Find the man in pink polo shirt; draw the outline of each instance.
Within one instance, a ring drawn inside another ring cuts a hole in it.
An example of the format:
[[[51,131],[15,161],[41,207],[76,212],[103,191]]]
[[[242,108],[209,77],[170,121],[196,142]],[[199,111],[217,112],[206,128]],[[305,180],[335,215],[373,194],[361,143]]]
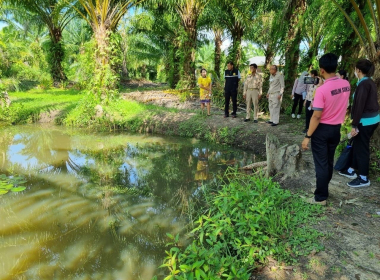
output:
[[[350,93],[350,85],[347,80],[341,79],[335,76],[338,63],[338,58],[335,54],[329,53],[322,56],[319,61],[320,73],[325,80],[324,84],[317,88],[314,100],[313,107],[314,112],[310,122],[309,129],[302,144],[302,149],[307,150],[309,141],[311,139],[311,145],[315,167],[316,175],[316,189],[312,198],[308,202],[315,204],[326,205],[326,201],[328,197],[328,186],[333,174],[333,166],[335,150],[340,140],[340,131],[341,125],[344,121]]]

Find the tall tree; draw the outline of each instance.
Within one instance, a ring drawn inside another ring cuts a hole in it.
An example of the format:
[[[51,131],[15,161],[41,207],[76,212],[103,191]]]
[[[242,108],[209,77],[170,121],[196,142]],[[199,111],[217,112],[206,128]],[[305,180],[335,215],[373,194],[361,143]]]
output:
[[[224,31],[221,27],[215,26],[212,28],[214,35],[214,71],[218,78],[220,78],[221,70],[221,61],[222,49],[221,49],[224,39],[225,41]]]
[[[367,20],[363,14],[364,6],[359,6],[355,0],[349,0],[351,4],[355,11],[360,23],[357,26],[350,16],[339,3],[337,0],[332,0],[346,18],[358,37],[361,45],[364,49],[369,59],[374,63],[375,67],[375,73],[373,78],[378,88],[378,100],[380,100],[380,0],[367,0],[367,7],[370,13],[370,17]],[[375,134],[375,140],[378,147],[380,144],[380,131],[378,128]]]
[[[200,17],[205,7],[209,0],[154,0],[154,1],[166,6],[170,10],[178,14],[184,33],[181,40],[182,61],[182,70],[181,74],[182,86],[187,87],[195,87],[195,54],[197,46],[197,40],[198,28],[197,26],[199,17]]]
[[[287,26],[287,31],[285,41],[285,46],[284,50],[285,56],[285,67],[284,71],[285,79],[285,88],[289,91],[292,87],[295,79],[297,75],[297,67],[300,56],[300,45],[302,38],[302,24],[303,16],[305,12],[306,8],[306,0],[289,0],[284,14],[284,22],[283,26]]]
[[[213,0],[212,4],[208,7],[212,9],[212,13],[218,22],[226,29],[227,29],[232,39],[232,44],[229,49],[229,54],[228,56],[229,60],[233,60],[236,66],[238,68],[241,62],[243,53],[242,50],[242,42],[245,35],[252,26],[258,15],[266,11],[268,11],[276,7],[281,1],[248,0],[237,0],[233,1],[223,0]]]
[[[359,39],[356,35],[354,28],[347,28],[347,20],[341,12],[335,5],[332,1],[324,4],[329,9],[334,11],[334,16],[330,17],[334,20],[328,22],[327,30],[322,45],[325,51],[332,52],[342,56],[340,67],[343,69],[349,70],[353,69],[355,63],[362,48]],[[340,0],[341,5],[344,10],[352,19],[356,26],[360,25],[360,21],[357,16],[354,8],[349,1],[344,1]],[[355,0],[359,7],[365,7],[367,0]],[[362,9],[364,17],[370,16],[368,9]],[[353,71],[349,71],[353,79]]]
[[[301,61],[300,65],[305,69],[310,69],[313,65],[313,63],[318,54],[319,49],[323,39],[326,33],[330,31],[326,28],[329,22],[325,18],[331,18],[336,14],[336,10],[332,9],[330,3],[320,0],[314,0],[309,2],[306,10],[303,23],[304,25],[304,38],[307,44],[308,49],[306,53]]]
[[[282,34],[283,29],[280,26],[282,20],[280,14],[274,11],[263,14],[257,17],[250,31],[247,35],[247,38],[257,44],[264,53],[265,57],[265,62],[264,69],[268,69],[272,63],[273,59],[280,49],[280,45],[284,36]]]
[[[198,26],[201,31],[212,32],[214,36],[214,71],[217,77],[220,77],[221,71],[222,44],[227,38],[224,24],[220,21],[222,10],[216,7],[214,2],[210,2],[206,7],[199,20]]]
[[[94,37],[96,41],[95,60],[95,66],[94,89],[96,94],[103,98],[108,98],[114,95],[117,84],[117,76],[113,67],[112,66],[113,51],[110,44],[111,36],[115,31],[122,17],[135,5],[135,1],[131,0],[121,1],[123,0],[77,0],[84,11],[83,13],[80,8],[76,9],[81,16],[89,23],[94,33]]]
[[[64,49],[62,41],[62,32],[65,27],[75,15],[74,14],[67,1],[63,0],[6,0],[6,1],[12,9],[12,13],[23,13],[27,11],[31,12],[36,20],[44,24],[48,29],[50,38],[49,55],[48,59],[50,66],[51,74],[54,81],[59,83],[67,79],[62,64],[64,57]]]
[[[169,84],[171,88],[175,88],[180,79],[180,41],[180,31],[178,27],[180,19],[179,19],[178,15],[167,11],[167,9],[161,5],[153,9],[150,6],[148,12],[137,15],[132,18],[130,31],[132,36],[136,35],[135,39],[129,47],[131,54],[135,57],[144,59],[147,58],[156,60],[158,63],[158,59],[162,59],[166,80]]]

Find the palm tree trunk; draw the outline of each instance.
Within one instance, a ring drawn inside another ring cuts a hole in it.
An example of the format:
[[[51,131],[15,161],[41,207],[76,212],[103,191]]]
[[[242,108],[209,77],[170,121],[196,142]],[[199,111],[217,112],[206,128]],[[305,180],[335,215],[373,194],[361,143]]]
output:
[[[233,30],[232,35],[233,39],[232,54],[233,55],[232,59],[234,60],[235,66],[238,70],[241,62],[242,56],[242,47],[241,42],[242,44],[242,38],[244,33],[244,29],[241,27],[239,23],[236,23]]]
[[[378,100],[379,104],[380,102],[380,57],[378,56],[372,59],[373,64],[374,62],[375,69],[375,73],[373,77],[372,77],[377,86],[378,92],[377,91]],[[380,127],[378,127],[375,132],[373,136],[372,142],[372,146],[375,147],[380,147]],[[380,167],[380,163],[379,161],[379,166],[377,167]]]
[[[117,76],[114,69],[112,67],[111,59],[112,54],[110,50],[110,39],[112,32],[111,30],[107,29],[105,25],[101,24],[96,27],[98,28],[93,28],[96,42],[96,49],[94,54],[95,58],[95,68],[94,89],[94,93],[103,99],[110,94],[110,90],[117,88]]]
[[[171,58],[169,64],[170,64],[169,68],[169,72],[168,81],[170,87],[174,89],[177,85],[180,79],[180,65],[181,61],[179,56],[178,55],[179,48],[174,43],[172,47],[171,48],[170,54]]]
[[[184,52],[183,59],[183,73],[181,77],[185,87],[193,88],[195,85],[195,55],[197,44],[197,29],[196,25],[197,21],[197,17],[193,17],[186,22],[185,26],[185,31],[187,35],[186,41],[184,42],[183,51]]]
[[[214,67],[214,71],[219,79],[221,72],[220,74],[221,68],[220,70],[221,58],[221,52],[222,40],[223,30],[218,29],[214,29],[215,42],[215,46]]]
[[[269,70],[270,67],[272,63],[274,57],[274,53],[273,49],[269,46],[268,46],[266,51],[265,52],[265,65],[264,63],[263,71],[265,70]]]
[[[307,57],[308,61],[307,65],[308,69],[311,69],[313,65],[313,61],[314,59],[318,54],[319,45],[321,41],[322,40],[316,39],[316,41],[312,42],[307,53]]]
[[[60,27],[52,27],[49,33],[50,35],[51,43],[49,47],[49,54],[48,58],[52,77],[55,84],[59,84],[62,82],[67,80],[62,64],[64,57],[64,50],[62,42],[62,31]]]
[[[304,13],[306,9],[306,0],[290,0],[285,15],[284,19],[288,24],[288,29],[286,41],[285,52],[285,67],[284,71],[285,79],[285,89],[288,91],[292,89],[293,83],[297,75],[297,68],[300,55],[300,49],[299,49],[302,38],[301,26],[300,25],[301,18]]]
[[[123,80],[127,80],[128,78],[128,76],[129,72],[128,74],[127,63],[126,56],[124,53],[123,56],[122,66],[121,73],[121,77]]]

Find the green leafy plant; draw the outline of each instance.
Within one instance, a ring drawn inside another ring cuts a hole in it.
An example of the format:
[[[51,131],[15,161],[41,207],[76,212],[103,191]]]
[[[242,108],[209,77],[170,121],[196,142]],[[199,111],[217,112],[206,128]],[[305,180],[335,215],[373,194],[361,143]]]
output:
[[[7,177],[6,175],[2,174],[0,176],[0,195],[3,195],[8,193],[9,192],[20,192],[25,190],[27,188],[21,185],[25,183],[27,183],[26,182],[23,177]]]
[[[313,205],[308,205],[300,199],[286,190],[281,189],[279,185],[268,178],[244,175],[230,169],[224,178],[220,189],[216,190],[209,187],[203,188],[208,206],[207,214],[201,215],[196,223],[196,227],[191,233],[195,239],[186,249],[181,249],[178,245],[179,236],[168,235],[172,241],[163,265],[161,267],[169,268],[170,274],[164,279],[249,279],[252,270],[265,264],[269,255],[279,260],[292,263],[297,261],[298,257],[307,255],[313,250],[318,251],[322,249],[321,245],[316,241],[321,234],[309,226],[316,220],[316,215],[322,212],[321,208]]]

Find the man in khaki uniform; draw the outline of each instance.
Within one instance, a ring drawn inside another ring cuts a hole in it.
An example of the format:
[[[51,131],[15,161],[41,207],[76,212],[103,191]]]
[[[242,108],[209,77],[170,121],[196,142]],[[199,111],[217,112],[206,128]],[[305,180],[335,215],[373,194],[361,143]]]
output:
[[[277,126],[279,122],[280,110],[282,101],[282,97],[284,90],[285,86],[284,82],[284,78],[282,74],[277,72],[277,66],[275,65],[270,66],[270,71],[269,88],[267,96],[269,103],[270,119],[267,123],[271,124],[271,126]]]
[[[250,121],[251,106],[251,102],[253,103],[254,107],[254,122],[257,123],[258,121],[258,104],[260,97],[261,99],[262,91],[262,77],[261,75],[257,73],[257,65],[255,64],[251,64],[250,67],[250,72],[251,72],[246,79],[246,80],[244,84],[244,89],[243,98],[245,98],[246,99],[247,109],[246,119],[243,121],[246,122]]]

